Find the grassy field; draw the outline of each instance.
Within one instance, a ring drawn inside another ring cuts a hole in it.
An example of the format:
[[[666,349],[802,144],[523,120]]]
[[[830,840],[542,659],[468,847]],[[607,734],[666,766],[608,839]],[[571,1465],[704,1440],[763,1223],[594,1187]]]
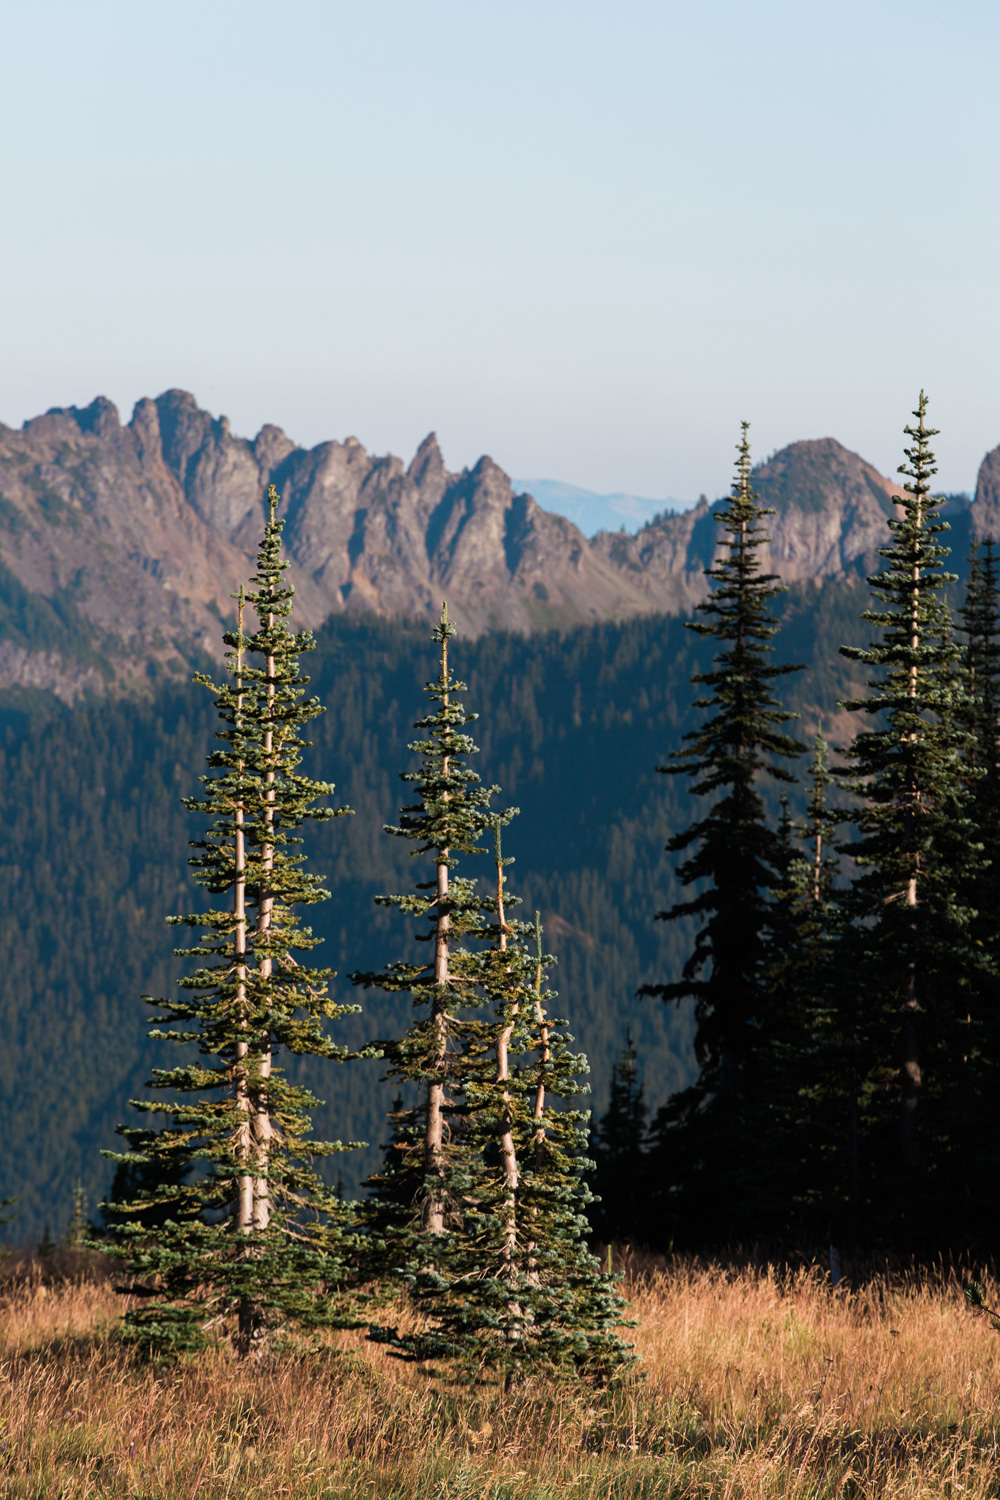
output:
[[[856,1290],[834,1292],[818,1272],[785,1276],[681,1262],[625,1266],[643,1377],[612,1393],[528,1384],[504,1395],[497,1387],[462,1388],[400,1364],[356,1335],[341,1335],[337,1347],[282,1357],[263,1369],[242,1367],[223,1351],[169,1368],[131,1360],[115,1342],[115,1321],[122,1304],[106,1281],[77,1277],[59,1284],[31,1269],[7,1280],[0,1294],[0,1493],[8,1500],[120,1497],[124,1500],[254,1500],[275,1497],[387,1500],[610,1500],[637,1497],[927,1497],[1000,1497],[1000,1339],[965,1307],[959,1283],[946,1273],[871,1281]]]

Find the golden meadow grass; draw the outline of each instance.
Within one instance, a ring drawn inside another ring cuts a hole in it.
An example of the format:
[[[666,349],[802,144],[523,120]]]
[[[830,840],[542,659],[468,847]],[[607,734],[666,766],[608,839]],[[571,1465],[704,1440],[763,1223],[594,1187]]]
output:
[[[833,1292],[819,1272],[734,1271],[680,1261],[632,1269],[626,1283],[645,1377],[611,1393],[528,1383],[505,1394],[495,1386],[466,1389],[399,1363],[357,1334],[342,1335],[324,1350],[280,1357],[263,1369],[249,1368],[222,1350],[175,1366],[146,1365],[123,1352],[113,1334],[122,1303],[106,1281],[77,1278],[53,1287],[32,1273],[7,1282],[0,1301],[0,1493],[8,1500],[120,1497],[130,1500],[212,1500],[284,1496],[395,1500],[612,1500],[616,1497],[944,1497],[1000,1496],[1000,1339],[966,1308],[958,1281],[944,1272],[870,1282],[856,1292]]]

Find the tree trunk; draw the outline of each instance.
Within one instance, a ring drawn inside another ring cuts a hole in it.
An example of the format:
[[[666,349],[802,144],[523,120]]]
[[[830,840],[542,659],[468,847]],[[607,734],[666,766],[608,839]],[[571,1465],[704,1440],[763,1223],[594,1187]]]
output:
[[[500,1138],[505,1190],[503,1213],[502,1264],[501,1275],[509,1281],[513,1280],[516,1268],[517,1222],[517,1195],[519,1176],[513,1132],[513,1107],[509,1089],[509,1045],[518,1012],[516,1000],[511,1007],[507,1023],[499,1033],[496,1046],[497,1066],[497,1085],[502,1090],[503,1110]],[[497,908],[500,952],[506,953],[507,937],[503,896],[503,865],[497,862]]]
[[[235,813],[234,856],[234,957],[237,979],[236,1006],[244,1030],[246,1024],[246,858],[244,824],[243,790],[241,786]],[[249,1165],[251,1154],[251,1119],[246,1063],[248,1043],[243,1039],[237,1043],[234,1073],[234,1090],[240,1119],[236,1144],[236,1156],[242,1164]],[[247,1234],[252,1227],[253,1207],[253,1178],[248,1170],[239,1176],[235,1229],[238,1234]],[[238,607],[238,640],[236,666],[237,708],[237,724],[242,711],[243,621],[243,591],[241,586]],[[242,780],[242,761],[237,768]]]
[[[922,1086],[916,1019],[918,1000],[918,978],[915,960],[911,955],[907,970],[907,997],[902,1006],[904,1016],[902,1046],[900,1136],[903,1165],[907,1170],[916,1170],[920,1164],[918,1132]],[[918,902],[918,878],[920,871],[920,859],[916,834],[918,792],[914,775],[914,762],[918,737],[915,729],[908,735],[913,751],[910,763],[910,779],[904,812],[904,844],[912,859],[911,873],[907,883],[906,903],[914,915]],[[911,571],[910,650],[915,654],[920,644],[919,621],[919,565],[915,560]],[[916,660],[911,660],[909,671],[909,696],[912,702],[917,697],[918,677]],[[916,524],[922,526],[921,496],[917,495]],[[911,942],[916,943],[916,919],[910,925]]]
[[[267,1230],[270,1217],[268,1170],[270,1143],[273,1132],[266,1089],[271,1067],[271,1039],[269,1028],[258,1036],[255,1049],[256,1076],[249,1084],[250,1101],[251,1229],[256,1235]],[[242,1357],[260,1358],[267,1350],[269,1328],[266,1310],[256,1297],[244,1296],[239,1305],[237,1347]],[[273,897],[271,886],[274,861],[274,844],[266,834],[261,850],[261,868],[256,930],[258,939],[268,937],[272,925]],[[264,739],[265,777],[264,823],[268,832],[273,823],[275,807],[274,769],[271,760],[274,747],[273,721],[269,712]],[[275,697],[275,659],[270,654],[266,659],[267,697],[270,709]],[[272,975],[273,963],[269,955],[258,960],[257,976],[265,985]],[[266,624],[273,628],[274,619],[269,613]]]
[[[541,932],[539,915],[536,911],[536,936],[538,951],[535,979],[535,1015],[539,1030],[539,1070],[533,1110],[534,1131],[533,1138],[535,1165],[536,1172],[541,1172],[544,1165],[546,1135],[544,1121],[544,1113],[546,1096],[545,1083],[545,1070],[551,1058],[548,1027],[542,1002],[543,970],[541,952]],[[527,1279],[530,1285],[540,1285],[540,1278],[534,1253],[535,1243],[532,1239],[527,1248]]]
[[[431,1235],[441,1235],[444,1231],[445,1212],[444,1189],[444,1113],[446,1102],[449,991],[449,912],[448,908],[449,850],[445,848],[439,851],[436,894],[434,996],[432,1003],[433,1075],[428,1083],[428,1097],[424,1149],[424,1169],[426,1178],[437,1178],[441,1188],[428,1192],[423,1208],[423,1228]],[[447,637],[441,643],[442,708],[448,707],[447,676]],[[447,777],[451,758],[446,754],[442,761],[442,774]],[[442,800],[448,800],[446,791]]]

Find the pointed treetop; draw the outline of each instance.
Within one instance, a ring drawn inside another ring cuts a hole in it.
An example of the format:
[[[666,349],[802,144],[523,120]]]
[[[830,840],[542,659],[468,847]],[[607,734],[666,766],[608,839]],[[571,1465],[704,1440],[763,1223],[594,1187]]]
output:
[[[750,497],[751,483],[751,457],[748,433],[750,423],[744,419],[741,423],[741,441],[736,445],[738,456],[737,473],[733,487],[733,495],[745,499]]]
[[[270,524],[274,526],[276,518],[276,510],[280,498],[274,484],[269,484],[267,498],[269,507],[270,519]]]
[[[440,619],[432,633],[432,640],[445,646],[449,639],[457,634],[456,627],[449,622],[447,601],[443,601]]]
[[[903,432],[914,441],[914,447],[903,449],[907,462],[899,466],[897,472],[906,477],[903,489],[919,502],[930,492],[930,477],[938,471],[933,455],[929,447],[929,439],[939,434],[939,430],[925,426],[925,416],[928,403],[925,393],[921,388],[917,407],[913,412],[917,425],[906,425]]]
[[[505,867],[514,863],[514,856],[504,857],[502,853],[502,829],[520,810],[516,808],[512,808],[504,812],[494,814],[492,820],[494,836],[495,863],[500,867]]]

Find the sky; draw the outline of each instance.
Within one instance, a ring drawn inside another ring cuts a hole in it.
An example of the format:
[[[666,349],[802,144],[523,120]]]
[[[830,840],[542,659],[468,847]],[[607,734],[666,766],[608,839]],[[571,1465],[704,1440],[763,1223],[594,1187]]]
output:
[[[271,420],[303,444],[355,434],[370,451],[409,455],[434,428],[451,469],[489,453],[512,475],[548,476],[593,490],[685,499],[726,492],[741,418],[760,459],[795,439],[833,435],[888,473],[901,461],[902,429],[922,385],[930,396],[943,490],[971,490],[983,452],[1000,442],[1000,92],[995,85],[1000,9],[995,3],[815,0],[601,0],[351,0],[244,0],[0,1],[0,419],[13,426],[46,408],[110,396],[127,416],[136,398],[180,385],[247,436]]]

